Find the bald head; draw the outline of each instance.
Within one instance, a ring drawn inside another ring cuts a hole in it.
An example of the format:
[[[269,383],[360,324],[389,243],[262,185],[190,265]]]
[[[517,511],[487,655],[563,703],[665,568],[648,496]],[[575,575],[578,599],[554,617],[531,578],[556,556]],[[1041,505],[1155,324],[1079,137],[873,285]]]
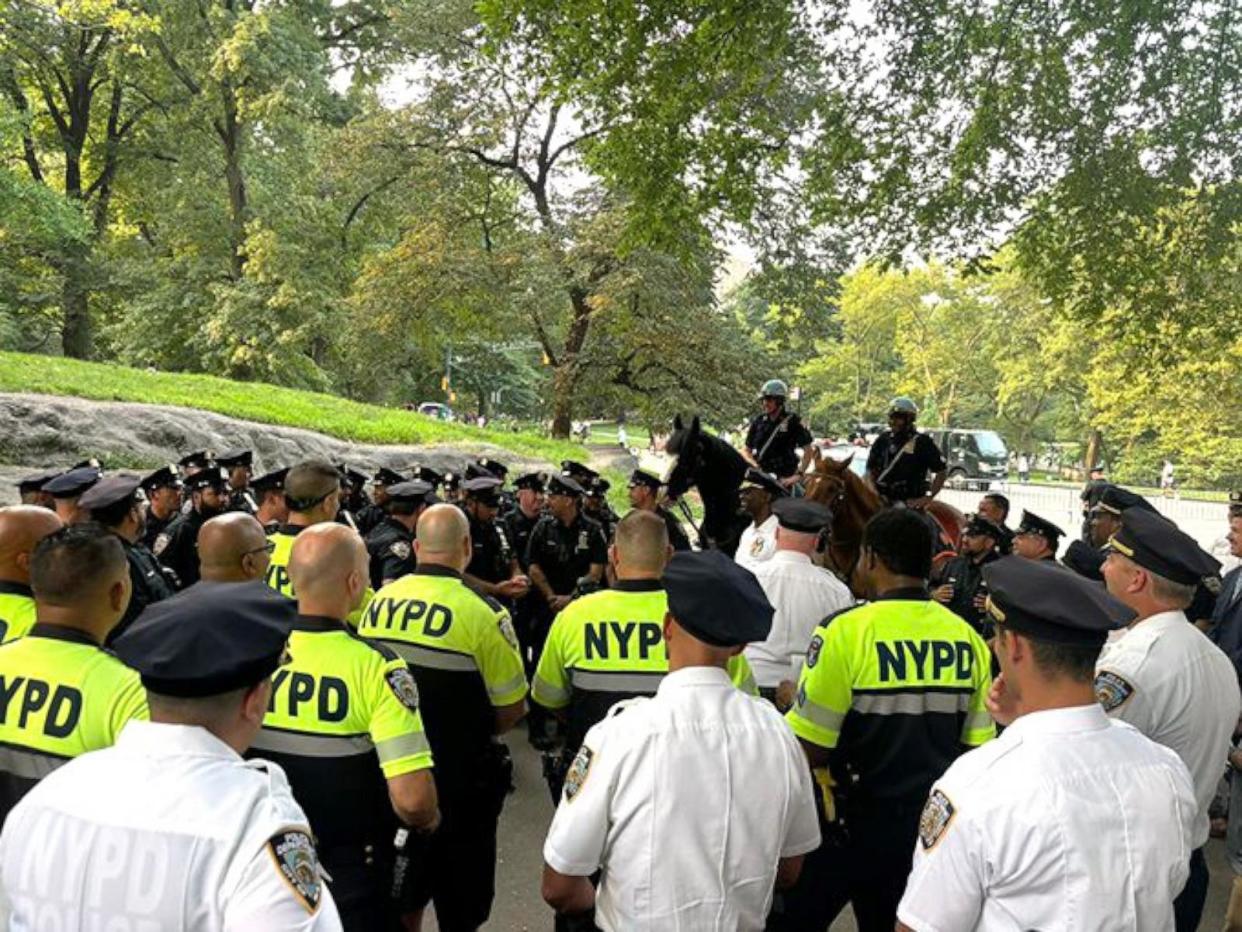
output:
[[[360,604],[369,582],[368,555],[360,535],[349,526],[333,523],[318,524],[301,531],[296,538],[289,558],[288,571],[302,614],[327,616],[342,620]]]
[[[437,504],[427,509],[419,519],[416,530],[416,549],[419,564],[427,563],[450,567],[462,572],[469,563],[471,548],[468,520],[461,510],[451,504]]]
[[[30,505],[16,505],[0,508],[0,580],[28,585],[30,581],[29,565],[32,552],[40,540],[61,528],[63,523],[56,513],[40,506]]]
[[[202,579],[217,582],[242,582],[263,577],[268,564],[267,541],[262,526],[251,515],[239,512],[230,512],[210,519],[201,526],[197,541]]]
[[[671,552],[667,526],[664,520],[653,512],[636,508],[625,516],[617,525],[612,551],[613,561],[619,578],[655,578],[661,574]]]

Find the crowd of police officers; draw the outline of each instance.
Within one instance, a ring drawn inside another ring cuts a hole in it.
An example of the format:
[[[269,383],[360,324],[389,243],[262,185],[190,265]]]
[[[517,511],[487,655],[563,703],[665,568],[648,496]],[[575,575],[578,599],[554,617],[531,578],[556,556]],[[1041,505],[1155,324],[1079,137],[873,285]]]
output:
[[[122,929],[142,896],[143,846],[163,830],[137,800],[108,823],[109,795],[142,794],[125,779],[139,765],[197,788],[185,761],[204,753],[222,769],[203,793],[227,809],[227,786],[262,798],[272,816],[213,830],[200,801],[171,792],[165,818],[211,835],[227,849],[271,829],[237,866],[172,847],[165,856],[198,879],[159,877],[182,898],[149,894],[156,927],[418,929],[429,903],[442,930],[479,929],[493,910],[497,823],[514,774],[503,736],[525,717],[554,801],[567,811],[592,769],[588,733],[625,699],[657,695],[668,671],[669,557],[691,543],[661,498],[662,477],[641,467],[631,474],[624,520],[607,504],[608,481],[580,462],[510,478],[506,465],[482,456],[449,473],[422,464],[367,473],[315,459],[255,475],[253,452],[194,452],[143,477],[103,472],[94,460],[21,480],[21,503],[0,512],[0,818],[15,812],[0,841],[0,914],[19,928],[82,928],[64,917]],[[1134,493],[1100,480],[1083,493],[1087,534],[1056,561],[1062,529],[1028,511],[1010,531],[1006,497],[989,492],[963,530],[958,551],[933,571],[934,535],[922,510],[944,483],[944,458],[914,426],[914,404],[897,398],[867,469],[889,505],[867,524],[857,576],[861,604],[810,624],[801,673],[778,702],[813,771],[821,845],[782,883],[757,893],[769,929],[822,930],[851,902],[861,929],[1056,928],[1069,916],[1084,928],[1197,929],[1206,889],[1207,810],[1229,763],[1240,706],[1237,669],[1212,641],[1240,641],[1242,585],[1230,576],[1219,608],[1220,565]],[[738,503],[752,518],[737,567],[772,558],[781,531],[828,535],[832,514],[822,506],[770,507],[790,492],[806,430],[784,410],[784,385],[769,382],[744,455],[754,464]],[[1056,789],[1083,777],[1079,759],[1045,749],[1028,768],[1048,770],[1017,799],[1000,749],[1027,756],[1052,734],[1095,733],[1153,774],[1124,793],[1095,770],[1074,803]],[[1066,841],[1066,825],[1088,818],[1112,861],[1093,859]],[[577,903],[557,916],[558,929],[618,928]],[[126,831],[124,843],[96,841],[74,855],[54,830],[70,833]],[[650,838],[651,858],[722,860],[721,851],[675,852],[676,839]],[[725,671],[737,688],[761,701],[740,644]],[[581,870],[603,891],[634,868],[605,860]],[[1107,717],[1128,722],[1173,755],[1112,733]],[[722,842],[747,821],[737,802],[721,813]],[[1121,898],[1111,920],[1099,902],[1075,902],[1093,888]],[[77,878],[50,894],[37,878],[64,870]],[[1141,807],[1180,807],[1178,817],[1145,822]],[[39,856],[27,852],[32,825],[52,839]],[[93,771],[65,763],[105,748]],[[92,872],[77,863],[99,855],[113,862]],[[169,749],[166,768],[149,763],[155,746]],[[184,912],[196,890],[214,905]],[[712,645],[711,623],[685,624]],[[642,927],[683,928],[669,916]],[[1242,929],[1242,893],[1229,920]]]

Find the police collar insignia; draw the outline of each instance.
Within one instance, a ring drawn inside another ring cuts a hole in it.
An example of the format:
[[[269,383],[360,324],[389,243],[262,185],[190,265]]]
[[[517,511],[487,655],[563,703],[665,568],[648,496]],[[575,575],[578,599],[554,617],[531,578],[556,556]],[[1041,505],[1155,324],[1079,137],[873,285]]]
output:
[[[321,902],[323,886],[314,845],[309,835],[299,830],[292,829],[280,833],[269,839],[268,847],[278,871],[307,911],[313,915]]]
[[[386,675],[387,681],[391,690],[400,702],[411,711],[418,711],[419,705],[419,696],[416,683],[413,676],[409,670],[404,668],[390,670]]]
[[[924,850],[930,850],[938,841],[950,824],[955,813],[955,808],[947,796],[940,789],[933,789],[921,814],[919,826],[919,837]]]
[[[588,746],[582,745],[566,773],[564,784],[564,797],[567,802],[572,801],[586,782],[593,759],[595,753]]]

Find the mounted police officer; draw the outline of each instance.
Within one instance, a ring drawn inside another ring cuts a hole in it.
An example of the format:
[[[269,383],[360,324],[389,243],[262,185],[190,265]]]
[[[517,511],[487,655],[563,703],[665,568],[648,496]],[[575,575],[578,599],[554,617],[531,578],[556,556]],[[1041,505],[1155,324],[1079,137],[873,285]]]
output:
[[[918,407],[909,397],[895,397],[889,407],[888,428],[878,436],[869,453],[866,468],[868,478],[879,493],[890,503],[905,503],[908,507],[925,508],[944,485],[947,475],[947,463],[932,437],[916,430]]]
[[[787,384],[777,378],[764,382],[760,398],[764,410],[751,419],[741,454],[752,466],[776,476],[785,487],[790,487],[805,470],[813,456],[812,436],[797,414],[786,410],[785,406],[788,390]],[[800,462],[796,451],[802,447],[803,452]]]

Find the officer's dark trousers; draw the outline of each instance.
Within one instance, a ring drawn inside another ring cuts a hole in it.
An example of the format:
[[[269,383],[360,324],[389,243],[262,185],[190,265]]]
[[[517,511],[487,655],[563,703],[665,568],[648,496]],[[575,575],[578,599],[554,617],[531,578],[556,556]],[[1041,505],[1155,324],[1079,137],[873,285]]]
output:
[[[340,915],[344,932],[364,932],[400,929],[396,908],[391,897],[392,863],[387,857],[387,850],[374,848],[372,853],[367,852],[360,846],[321,851],[320,855],[323,866],[332,879],[329,886]]]
[[[896,911],[910,871],[923,800],[887,801],[852,806],[849,812],[848,838],[842,838],[835,827],[828,826],[821,820],[822,846],[807,856],[798,882],[791,890],[777,894],[767,928],[771,932],[824,932],[848,902],[852,904],[859,932],[892,932],[896,922]]]
[[[1198,929],[1202,915],[1209,886],[1209,874],[1203,850],[1201,846],[1193,852],[1190,859],[1188,880],[1180,895],[1174,901],[1175,932],[1194,932]]]

